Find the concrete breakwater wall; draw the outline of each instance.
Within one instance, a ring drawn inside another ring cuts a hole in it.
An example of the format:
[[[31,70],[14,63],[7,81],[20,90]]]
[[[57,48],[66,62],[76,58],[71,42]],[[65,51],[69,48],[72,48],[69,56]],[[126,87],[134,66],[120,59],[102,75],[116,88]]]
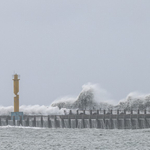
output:
[[[0,116],[0,126],[5,126],[9,125],[14,126],[19,126],[34,127],[55,128],[91,128],[112,129],[135,129],[150,128],[150,113],[146,111],[142,111],[142,112],[138,110],[136,111],[130,110],[132,111],[118,111],[120,110],[114,111],[104,111],[106,110],[101,111],[97,110],[98,111],[91,111],[93,110],[88,111],[82,110],[84,111],[78,111],[77,109],[76,113],[70,110],[70,112],[65,112],[65,114],[63,115],[24,115],[24,119],[20,117],[20,120],[18,121],[14,119],[12,121],[10,116]]]

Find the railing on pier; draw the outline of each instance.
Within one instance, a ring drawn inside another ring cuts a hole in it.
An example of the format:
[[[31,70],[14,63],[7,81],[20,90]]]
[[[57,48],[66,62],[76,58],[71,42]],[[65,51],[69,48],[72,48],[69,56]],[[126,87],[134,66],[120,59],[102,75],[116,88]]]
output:
[[[21,126],[36,127],[55,128],[91,128],[112,129],[116,129],[114,128],[121,129],[133,129],[150,128],[150,115],[149,111],[145,110],[144,111],[136,110],[129,110],[131,111],[123,110],[79,110],[73,111],[75,110],[69,110],[71,111],[66,111],[65,110],[64,115],[24,115],[24,120],[22,120],[21,116],[19,121],[14,118],[11,120],[10,116],[0,116],[0,126],[5,126],[9,125],[14,126]]]
[[[116,114],[120,115],[118,114],[150,114],[150,111],[144,110],[71,110],[67,111],[69,110],[64,110],[64,114],[67,115],[83,115],[81,114],[88,115],[97,115],[101,114],[103,115],[112,114],[116,115]]]

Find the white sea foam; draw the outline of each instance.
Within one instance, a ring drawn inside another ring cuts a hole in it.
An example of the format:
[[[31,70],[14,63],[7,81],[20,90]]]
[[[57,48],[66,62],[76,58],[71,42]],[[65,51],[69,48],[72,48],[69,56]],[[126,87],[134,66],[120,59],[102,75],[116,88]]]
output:
[[[54,129],[39,129],[35,131],[35,128],[26,128],[22,129],[18,128],[9,127],[7,128],[0,128],[0,150],[20,150],[24,149],[29,150],[38,150],[36,149],[44,150],[48,149],[59,150],[78,150],[76,149],[83,150],[149,150],[149,137],[150,129],[125,130],[119,130],[115,129],[113,130],[95,129],[89,128],[91,129],[81,129],[83,130],[77,129],[58,129],[60,128]]]
[[[30,126],[27,127],[19,125],[21,126],[14,126],[8,125],[6,126],[0,126],[0,129],[12,128],[21,129],[36,129],[34,130],[42,129],[42,130],[47,128],[41,127],[28,127]]]
[[[34,105],[30,106],[32,105],[26,106],[27,105],[24,105],[20,106],[20,112],[24,112],[24,114],[29,115],[34,114],[39,115],[37,114],[48,115],[55,115],[53,114],[58,115],[64,114],[64,110],[66,110],[65,108],[63,109],[59,109],[56,105],[56,107],[47,106],[41,105],[43,106],[38,105]],[[12,111],[13,113],[13,106],[10,106],[6,107],[0,106],[0,115],[10,115],[11,113]]]

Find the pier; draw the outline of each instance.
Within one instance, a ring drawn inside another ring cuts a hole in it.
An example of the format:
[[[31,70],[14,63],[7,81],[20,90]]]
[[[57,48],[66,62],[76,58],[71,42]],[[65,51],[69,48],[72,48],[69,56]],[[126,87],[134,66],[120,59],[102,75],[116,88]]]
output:
[[[150,112],[145,110],[144,111],[134,110],[129,111],[121,110],[114,110],[116,111],[108,110],[110,111],[102,110],[82,110],[71,110],[68,112],[64,112],[64,115],[28,115],[20,116],[18,120],[15,119],[15,116],[12,120],[10,116],[0,116],[0,126],[8,126],[6,125],[15,126],[35,127],[50,128],[90,128],[111,129],[137,129],[150,128]]]

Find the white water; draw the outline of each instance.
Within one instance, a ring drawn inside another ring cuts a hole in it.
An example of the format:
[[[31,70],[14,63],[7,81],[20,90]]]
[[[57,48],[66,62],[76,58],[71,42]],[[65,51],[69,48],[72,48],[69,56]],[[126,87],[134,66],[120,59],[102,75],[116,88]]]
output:
[[[45,115],[62,115],[64,114],[64,110],[68,111],[70,110],[68,110],[64,108],[65,109],[59,109],[56,105],[56,107],[47,106],[41,105],[43,106],[37,105],[30,106],[23,105],[21,106],[20,107],[20,112],[22,112],[26,115],[32,115],[36,114],[36,115],[40,114]],[[11,113],[12,111],[13,113],[13,106],[3,107],[5,106],[0,106],[0,115],[10,115]]]
[[[24,112],[24,114],[28,115],[32,114],[32,115],[36,114],[36,115],[40,114],[45,115],[63,115],[65,109],[66,113],[68,113],[70,109],[74,109],[72,113],[76,113],[76,109],[82,109],[91,110],[95,109],[101,110],[106,109],[121,109],[119,110],[128,109],[126,110],[134,109],[138,110],[137,109],[143,110],[145,109],[150,110],[150,98],[150,94],[140,94],[136,92],[134,92],[130,93],[127,97],[117,103],[117,102],[113,100],[109,97],[110,95],[107,91],[101,88],[96,84],[93,84],[89,83],[82,86],[82,90],[80,94],[75,98],[71,97],[64,97],[57,100],[53,101],[51,105],[49,106],[41,105],[43,106],[37,105],[24,105],[20,106],[20,112]],[[13,110],[13,106],[3,107],[5,106],[0,106],[0,115],[10,115]],[[147,111],[149,114],[150,112]]]
[[[149,150],[150,144],[149,139],[150,129],[130,130],[113,130],[91,129],[46,129],[25,127],[0,127],[0,150],[55,150]]]

